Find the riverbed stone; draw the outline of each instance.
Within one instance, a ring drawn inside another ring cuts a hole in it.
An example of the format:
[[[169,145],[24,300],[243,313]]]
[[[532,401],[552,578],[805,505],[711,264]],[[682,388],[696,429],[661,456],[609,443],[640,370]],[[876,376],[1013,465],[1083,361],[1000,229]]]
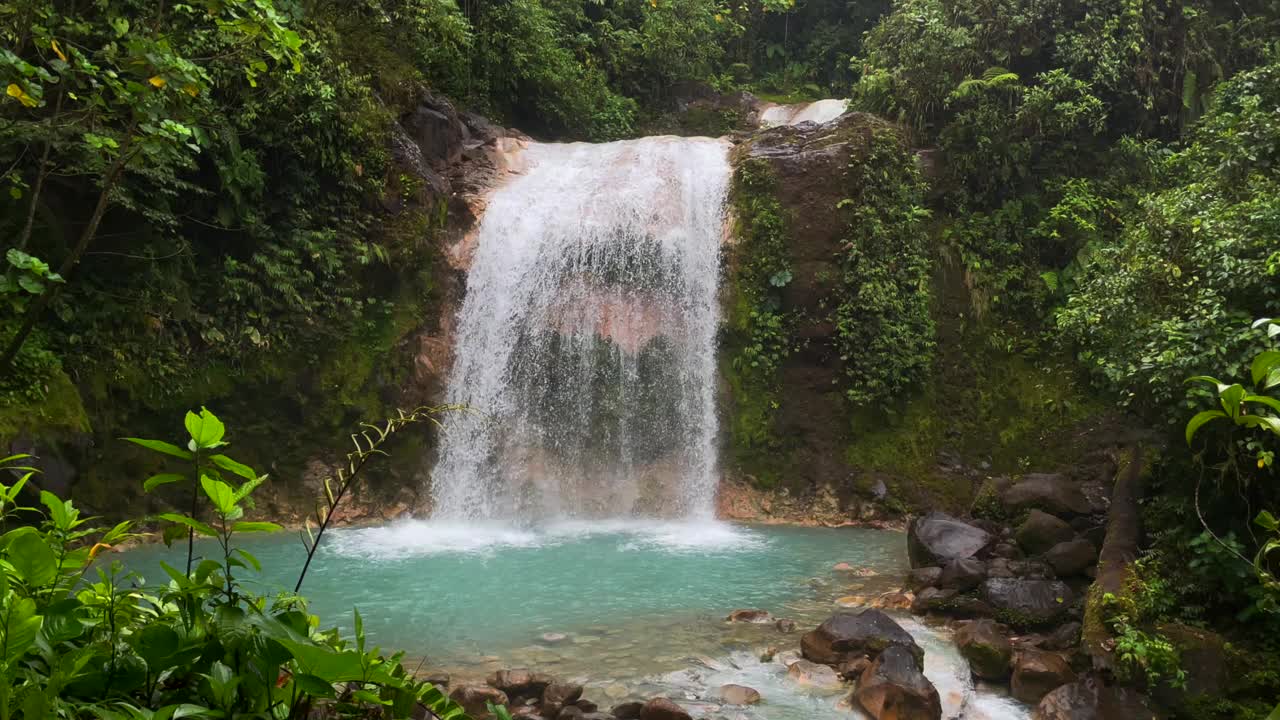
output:
[[[876,720],[940,720],[942,711],[939,693],[923,674],[915,658],[906,647],[894,645],[884,650],[860,676],[853,697],[862,708]]]
[[[1156,720],[1159,716],[1151,710],[1143,696],[1131,690],[1106,687],[1097,677],[1091,677],[1063,685],[1045,695],[1038,704],[1032,714],[1032,720]]]
[[[1059,654],[1051,652],[1031,649],[1022,649],[1013,658],[1013,670],[1010,685],[1013,696],[1021,701],[1034,704],[1039,702],[1045,695],[1059,687],[1075,680],[1075,674],[1065,659]]]
[[[649,700],[642,708],[639,715],[639,720],[692,720],[692,716],[678,704],[667,698],[660,697]]]
[[[1034,508],[1056,515],[1066,517],[1091,514],[1092,506],[1077,484],[1063,474],[1032,473],[1024,476],[1005,489],[1001,495],[1001,502],[1008,509],[1015,512]]]
[[[746,686],[735,684],[725,684],[719,688],[719,698],[726,704],[739,706],[755,704],[761,702],[761,696],[759,692],[753,688]]]
[[[619,720],[635,720],[640,717],[641,712],[645,704],[640,701],[629,701],[614,705],[611,709],[612,715]]]
[[[488,715],[487,704],[491,703],[505,705],[509,702],[508,696],[503,691],[487,685],[473,684],[466,684],[455,687],[450,693],[449,697],[463,707],[466,712],[474,717],[483,717]]]
[[[856,681],[871,663],[869,659],[865,657],[860,657],[847,661],[841,664],[837,669],[838,674],[845,680]]]
[[[910,608],[913,613],[920,614],[947,609],[952,601],[957,597],[958,591],[954,589],[943,589],[935,587],[928,587],[917,593]]]
[[[1031,555],[1040,555],[1056,545],[1075,538],[1075,533],[1068,523],[1055,516],[1034,508],[1016,530],[1016,539],[1020,547]]]
[[[548,684],[542,694],[542,706],[544,713],[554,717],[561,709],[578,701],[583,692],[583,686],[575,683],[555,681]]]
[[[908,574],[906,580],[906,588],[913,592],[917,593],[928,587],[937,585],[942,573],[942,568],[937,566],[926,566],[928,567],[914,568]]]
[[[1009,677],[1011,671],[1012,645],[1001,629],[993,620],[981,619],[966,624],[957,630],[953,637],[954,641],[963,657],[968,661],[973,674],[979,678],[992,681],[1001,681]]]
[[[797,623],[793,620],[784,618],[780,618],[774,622],[775,628],[780,632],[785,634],[794,633],[797,629]]]
[[[532,671],[528,669],[519,668],[500,670],[490,675],[487,681],[490,686],[497,688],[513,697],[526,696],[540,696],[553,679],[547,674]]]
[[[573,705],[569,705],[562,708],[556,716],[556,720],[582,720],[586,713],[581,709]]]
[[[1070,607],[1074,599],[1071,589],[1064,583],[1058,580],[1042,580],[1019,578],[989,578],[980,585],[979,596],[996,611],[998,619],[1023,627],[1046,624],[1064,615]]]
[[[1061,625],[1050,633],[1040,645],[1043,649],[1052,650],[1067,650],[1080,644],[1082,626],[1080,622],[1072,621]]]
[[[726,618],[726,622],[737,623],[764,624],[771,623],[775,620],[768,611],[757,609],[739,609],[733,611]]]
[[[906,648],[922,667],[924,652],[906,631],[884,612],[872,608],[861,612],[841,612],[830,617],[816,629],[804,635],[801,640],[802,655],[810,661],[835,666],[861,656],[873,658],[888,647],[897,645]]]
[[[1068,577],[1080,574],[1090,567],[1094,565],[1097,559],[1098,549],[1089,541],[1081,537],[1056,544],[1044,553],[1044,561],[1051,565],[1058,577]]]
[[[987,576],[986,564],[975,558],[961,558],[950,561],[943,569],[938,580],[938,586],[945,589],[954,589],[960,592],[964,592],[978,586]]]
[[[829,666],[805,660],[800,660],[788,666],[788,678],[793,682],[803,687],[825,690],[835,690],[841,688],[841,677]]]
[[[912,567],[943,566],[950,560],[975,557],[990,546],[995,539],[990,533],[941,512],[933,512],[912,520],[908,526],[908,551]]]

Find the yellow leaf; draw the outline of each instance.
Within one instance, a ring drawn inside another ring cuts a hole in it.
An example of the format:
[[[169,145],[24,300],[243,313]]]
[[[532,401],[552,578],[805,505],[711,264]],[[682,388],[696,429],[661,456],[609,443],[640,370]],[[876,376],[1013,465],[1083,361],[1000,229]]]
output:
[[[67,56],[62,52],[57,43],[56,40],[51,40],[51,48],[58,56],[62,61],[67,62],[68,60]]]
[[[12,83],[7,86],[7,95],[15,98],[23,105],[27,107],[34,107],[39,103],[24,91],[19,85]]]
[[[192,97],[196,97],[198,95],[199,89],[196,85],[192,84],[188,84],[183,87],[183,91],[187,94]]]
[[[719,13],[714,15],[714,20],[718,23],[722,22],[722,17]]]
[[[163,88],[166,83],[165,79],[157,75],[150,78],[148,81],[150,84],[157,88]]]

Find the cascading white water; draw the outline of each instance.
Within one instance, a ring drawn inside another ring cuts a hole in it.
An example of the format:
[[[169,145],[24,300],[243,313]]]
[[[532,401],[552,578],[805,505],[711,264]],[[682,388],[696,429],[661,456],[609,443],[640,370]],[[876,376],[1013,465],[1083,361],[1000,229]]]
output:
[[[606,517],[651,514],[679,517],[711,517],[716,483],[715,343],[720,250],[730,172],[727,142],[702,138],[655,137],[604,144],[531,144],[525,152],[529,171],[495,192],[484,213],[458,325],[455,362],[449,381],[448,402],[468,405],[472,412],[452,413],[445,422],[439,460],[433,472],[434,517],[453,520]]]
[[[841,99],[826,99],[809,103],[770,106],[763,110],[760,117],[760,124],[764,127],[769,127],[781,125],[797,125],[803,122],[811,122],[822,124],[833,120],[848,111],[848,101]]]

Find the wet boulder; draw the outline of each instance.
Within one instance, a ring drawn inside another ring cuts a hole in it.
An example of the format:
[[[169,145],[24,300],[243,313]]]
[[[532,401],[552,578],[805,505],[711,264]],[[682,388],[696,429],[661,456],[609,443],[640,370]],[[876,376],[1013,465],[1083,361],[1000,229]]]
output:
[[[906,647],[896,645],[888,647],[860,676],[853,698],[867,713],[877,720],[940,720],[942,714],[940,698],[937,691],[924,675],[916,659]]]
[[[943,566],[951,560],[976,557],[996,540],[990,533],[944,513],[932,512],[922,517],[914,518],[908,526],[908,551],[912,567]]]
[[[922,667],[924,653],[911,636],[888,615],[878,610],[870,609],[857,613],[838,613],[830,617],[816,629],[802,636],[801,647],[803,656],[810,661],[835,666],[858,657],[873,658],[891,645],[905,647]]]
[[[1068,523],[1053,515],[1033,508],[1016,532],[1016,539],[1019,546],[1029,554],[1038,555],[1063,542],[1069,541],[1075,537],[1075,532]]]
[[[842,684],[840,676],[831,667],[806,660],[799,660],[788,667],[788,678],[799,686],[824,690],[835,690],[840,688]]]
[[[1046,624],[1064,615],[1074,600],[1073,592],[1066,584],[1058,580],[1043,580],[1019,578],[989,578],[981,584],[979,591],[981,598],[997,612],[997,617],[1016,625],[1025,627]]]
[[[1090,677],[1083,680],[1063,685],[1050,692],[1042,698],[1031,715],[1032,720],[1156,720],[1159,716],[1150,709],[1142,696],[1132,691],[1107,687],[1098,678]]]
[[[583,686],[579,684],[555,681],[548,684],[542,694],[542,708],[545,713],[554,716],[567,705],[571,705],[580,699],[583,692]]]
[[[925,588],[937,585],[942,573],[942,568],[936,566],[920,567],[913,569],[907,574],[906,585],[907,589],[916,594]]]
[[[1056,653],[1031,649],[1025,649],[1018,652],[1013,660],[1013,670],[1010,685],[1013,696],[1023,702],[1036,703],[1053,690],[1076,679],[1074,671],[1062,656]]]
[[[968,623],[960,628],[954,635],[954,641],[963,657],[967,660],[974,675],[979,678],[992,681],[1002,681],[1010,676],[1010,664],[1012,657],[1012,644],[996,623],[988,619],[984,619]]]
[[[496,672],[489,676],[487,683],[513,697],[527,696],[540,697],[547,686],[552,682],[552,678],[548,675],[525,669],[505,669]]]
[[[916,614],[922,614],[930,612],[946,610],[957,597],[958,591],[954,589],[944,589],[933,587],[929,587],[917,593],[911,606],[911,611]]]
[[[982,561],[975,558],[962,558],[950,561],[943,569],[938,580],[938,586],[945,589],[954,589],[960,592],[965,592],[978,586],[987,576],[986,564]]]
[[[639,718],[645,703],[638,701],[628,701],[616,705],[611,708],[612,715],[619,720],[636,720]]]
[[[1015,512],[1030,509],[1037,509],[1060,516],[1088,515],[1092,511],[1093,507],[1077,484],[1063,474],[1028,474],[1019,479],[1001,493],[1001,502],[1008,509]]]
[[[676,703],[668,698],[653,698],[640,709],[639,720],[692,720],[691,715]]]
[[[726,622],[737,623],[766,624],[774,622],[774,619],[768,611],[757,609],[739,609],[733,611],[726,618]]]
[[[1081,538],[1058,543],[1045,552],[1043,558],[1054,570],[1059,577],[1068,577],[1081,574],[1094,565],[1097,559],[1098,552],[1096,547],[1088,540]]]

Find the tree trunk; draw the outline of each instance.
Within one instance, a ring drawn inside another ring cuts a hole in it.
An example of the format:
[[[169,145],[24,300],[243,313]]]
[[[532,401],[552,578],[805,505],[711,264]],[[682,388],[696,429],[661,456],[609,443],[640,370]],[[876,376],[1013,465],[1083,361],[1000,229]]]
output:
[[[58,273],[63,279],[65,283],[96,235],[100,223],[110,203],[110,195],[119,180],[129,156],[126,148],[104,179],[104,183],[94,210],[75,247],[59,268]],[[64,284],[53,284],[28,307],[22,325],[9,342],[0,361],[0,372],[8,373],[12,371],[14,361],[18,353],[41,317],[59,293]]]

